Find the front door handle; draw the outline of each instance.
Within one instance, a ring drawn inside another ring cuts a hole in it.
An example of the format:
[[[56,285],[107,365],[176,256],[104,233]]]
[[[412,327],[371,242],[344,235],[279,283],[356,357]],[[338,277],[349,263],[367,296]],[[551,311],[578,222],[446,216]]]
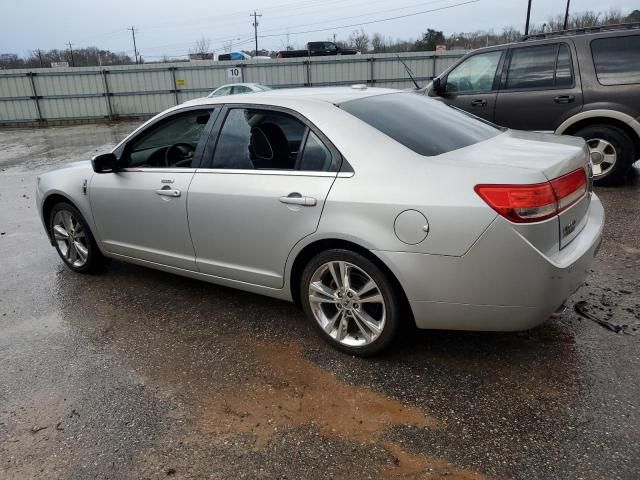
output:
[[[181,191],[179,190],[172,189],[168,188],[164,188],[155,191],[156,194],[161,196],[174,197],[180,197],[181,195]]]
[[[287,196],[283,196],[279,198],[279,202],[286,204],[306,206],[316,206],[317,202],[316,198],[303,196],[295,191]]]
[[[471,102],[471,106],[474,107],[484,107],[487,105],[487,101],[483,99],[476,99]]]
[[[555,102],[560,104],[564,104],[571,103],[576,99],[573,95],[562,95],[560,96],[556,96],[554,99]]]

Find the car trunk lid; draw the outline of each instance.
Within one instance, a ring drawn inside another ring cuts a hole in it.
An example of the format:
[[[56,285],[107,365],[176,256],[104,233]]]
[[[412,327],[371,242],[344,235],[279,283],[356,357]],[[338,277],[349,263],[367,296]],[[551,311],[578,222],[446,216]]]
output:
[[[556,210],[540,208],[540,217],[526,218],[528,211],[521,208],[525,218],[520,218],[515,214],[511,216],[505,213],[506,209],[499,210],[476,188],[477,192],[499,213],[514,222],[514,228],[528,241],[545,253],[551,253],[568,245],[579,233],[585,225],[592,189],[592,176],[588,151],[583,140],[573,137],[510,130],[503,134],[473,146],[474,150],[474,160],[490,165],[538,171],[544,175],[549,183],[536,184],[547,196],[540,197],[540,192],[524,192],[531,198],[538,194],[540,206],[556,202]],[[478,185],[490,189],[493,185]],[[520,194],[522,190],[518,191],[516,183],[516,193]],[[507,186],[497,185],[502,188]]]

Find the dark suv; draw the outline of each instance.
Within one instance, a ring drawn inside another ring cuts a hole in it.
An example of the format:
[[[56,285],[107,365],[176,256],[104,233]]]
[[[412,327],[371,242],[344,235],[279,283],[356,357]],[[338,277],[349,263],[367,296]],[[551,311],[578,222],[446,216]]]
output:
[[[526,36],[516,43],[479,49],[468,54],[438,77],[426,90],[427,94],[500,125],[515,129],[545,131],[578,136],[587,140],[591,153],[595,181],[603,186],[620,182],[640,154],[640,23],[629,24],[573,30]]]

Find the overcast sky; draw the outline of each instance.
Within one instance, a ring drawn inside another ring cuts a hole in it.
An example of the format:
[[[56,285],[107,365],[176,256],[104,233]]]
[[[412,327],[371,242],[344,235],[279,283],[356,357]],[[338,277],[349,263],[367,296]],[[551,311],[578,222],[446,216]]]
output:
[[[395,38],[416,38],[429,27],[449,33],[491,29],[498,31],[509,24],[523,29],[528,0],[472,0],[296,0],[231,1],[197,0],[109,0],[100,2],[89,0],[2,0],[2,27],[0,31],[0,53],[11,52],[23,55],[34,49],[66,48],[65,43],[71,41],[75,48],[89,46],[133,53],[131,34],[126,28],[135,25],[138,51],[150,61],[163,55],[184,55],[202,35],[211,40],[212,49],[221,50],[224,42],[233,41],[238,49],[253,49],[253,29],[249,13],[255,10],[263,15],[259,20],[259,48],[282,49],[287,43],[286,31],[290,32],[290,44],[301,48],[306,41],[330,39],[335,32],[338,39],[347,37],[360,24],[370,34],[377,32]],[[571,11],[620,9],[624,14],[639,6],[638,0],[611,0],[607,3],[597,0],[571,0]],[[532,23],[543,24],[550,15],[564,14],[565,0],[533,0]],[[367,22],[399,16],[405,17],[374,23]]]

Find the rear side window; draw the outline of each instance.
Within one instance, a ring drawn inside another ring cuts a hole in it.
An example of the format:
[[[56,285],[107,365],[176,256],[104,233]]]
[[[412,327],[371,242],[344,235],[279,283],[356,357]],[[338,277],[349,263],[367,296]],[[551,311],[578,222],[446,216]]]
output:
[[[392,93],[353,100],[340,104],[341,108],[417,153],[426,156],[434,156],[471,145],[498,135],[502,131],[495,126],[443,103],[415,93]]]
[[[640,83],[640,35],[633,36],[615,37],[595,40],[591,42],[591,46],[594,64],[598,80],[601,84],[606,85],[636,84]]]
[[[549,44],[538,46],[512,49],[505,88],[510,89],[551,88],[573,86],[573,79],[570,53],[566,44]]]

